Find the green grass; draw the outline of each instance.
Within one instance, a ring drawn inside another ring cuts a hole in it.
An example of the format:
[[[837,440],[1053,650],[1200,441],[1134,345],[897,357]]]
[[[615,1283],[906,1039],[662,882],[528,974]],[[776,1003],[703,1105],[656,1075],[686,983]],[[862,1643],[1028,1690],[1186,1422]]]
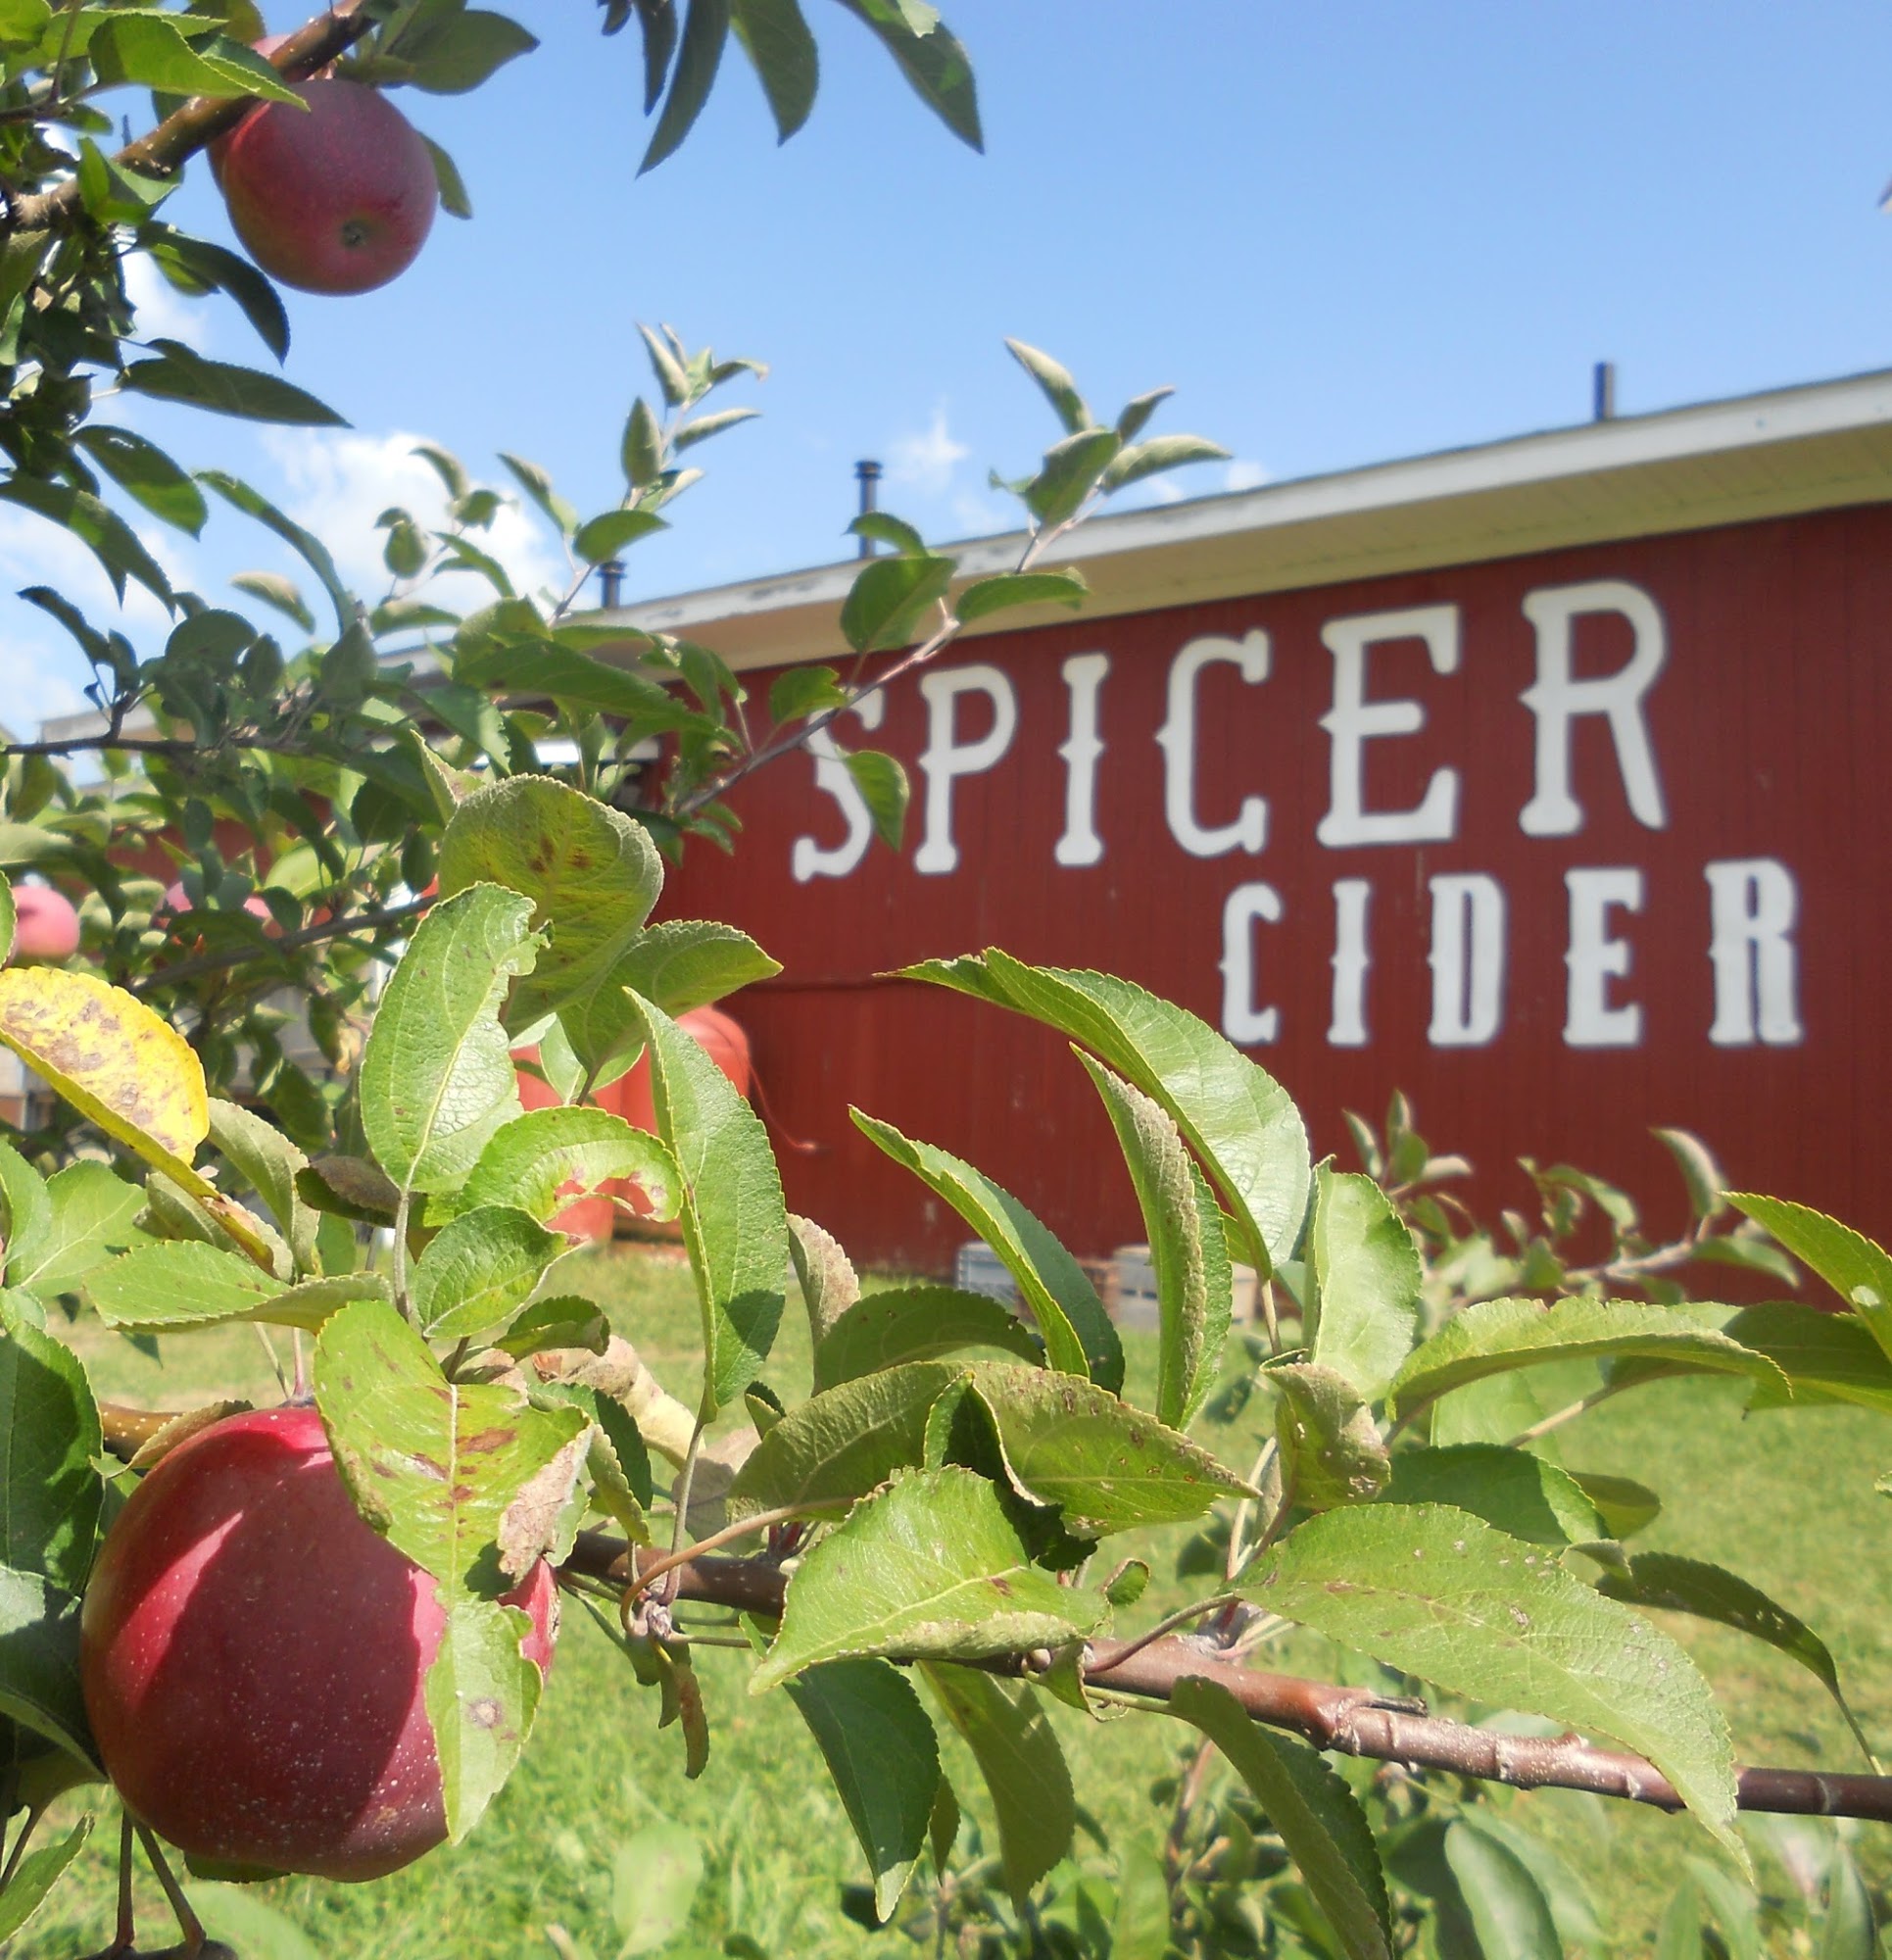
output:
[[[667,1818],[697,1834],[706,1867],[688,1936],[713,1946],[740,1931],[771,1953],[817,1960],[907,1950],[864,1935],[840,1914],[838,1886],[858,1877],[852,1840],[809,1738],[784,1695],[747,1696],[745,1657],[703,1649],[700,1661],[712,1726],[712,1761],[699,1784],[685,1781],[679,1735],[655,1731],[656,1706],[581,1610],[573,1608],[526,1759],[470,1840],[368,1887],[287,1880],[257,1890],[332,1960],[459,1960],[554,1953],[544,1928],[556,1923],[610,1960],[621,1946],[612,1912],[617,1848],[639,1829]],[[1592,1411],[1567,1433],[1568,1461],[1635,1476],[1664,1494],[1666,1512],[1641,1543],[1728,1564],[1803,1615],[1831,1644],[1868,1733],[1892,1746],[1892,1562],[1874,1475],[1892,1466],[1892,1431],[1860,1410],[1741,1415],[1738,1391],[1664,1382]],[[1625,1956],[1651,1950],[1655,1925],[1689,1857],[1714,1854],[1699,1827],[1645,1810],[1540,1795],[1510,1798],[1519,1817],[1557,1841],[1591,1882]],[[1743,1761],[1857,1767],[1856,1752],[1820,1689],[1784,1656],[1718,1629],[1671,1621],[1722,1693]],[[102,1396],[182,1407],[214,1396],[272,1396],[273,1379],[260,1344],[247,1328],[167,1341],[157,1363],[85,1322],[73,1331]],[[1115,1842],[1153,1836],[1161,1821],[1146,1792],[1170,1767],[1178,1731],[1158,1718],[1096,1724],[1058,1710],[1079,1795]],[[698,1330],[687,1271],[661,1259],[622,1250],[597,1259],[594,1290],[663,1380],[685,1387]],[[108,1941],[117,1826],[106,1804],[97,1839],[11,1955],[65,1960]],[[791,1313],[769,1378],[789,1400],[807,1393],[806,1328]],[[1326,1674],[1337,1664],[1334,1648],[1300,1636],[1271,1655],[1271,1664]],[[1892,1877],[1886,1833],[1862,1826],[1855,1850],[1876,1885]],[[1189,1595],[1168,1573],[1173,1540],[1137,1621]],[[1131,1394],[1147,1393],[1154,1369],[1150,1342],[1131,1337]],[[1241,1425],[1206,1440],[1243,1469],[1253,1443]],[[166,1924],[152,1889],[147,1939]],[[977,1787],[969,1773],[954,1777],[963,1797]]]

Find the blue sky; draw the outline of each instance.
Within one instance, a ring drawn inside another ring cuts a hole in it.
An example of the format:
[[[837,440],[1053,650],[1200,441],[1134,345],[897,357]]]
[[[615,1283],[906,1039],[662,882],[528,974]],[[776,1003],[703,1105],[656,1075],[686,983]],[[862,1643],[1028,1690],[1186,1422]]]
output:
[[[943,540],[1005,525],[986,468],[1021,472],[1051,433],[1045,410],[1000,345],[1012,333],[1055,351],[1101,410],[1161,381],[1180,390],[1161,426],[1212,434],[1234,453],[1237,486],[1557,426],[1588,414],[1591,363],[1614,358],[1625,414],[1892,365],[1892,221],[1875,205],[1892,166],[1892,12],[1844,0],[1796,9],[1751,0],[1479,0],[1448,7],[1225,0],[952,0],[944,11],[974,53],[989,142],[978,158],[932,122],[861,27],[827,0],[803,0],[823,49],[823,86],[809,128],[779,150],[757,90],[736,53],[685,150],[646,178],[632,175],[645,139],[632,36],[602,43],[585,0],[514,7],[545,44],[471,98],[397,97],[458,158],[477,210],[470,225],[443,218],[414,270],[380,293],[347,301],[288,295],[296,337],[287,372],[350,417],[347,434],[273,431],[142,405],[133,420],[189,466],[232,467],[332,534],[366,576],[376,513],[430,482],[406,454],[414,436],[439,438],[496,482],[501,447],[544,463],[585,514],[615,502],[617,437],[630,397],[651,385],[632,322],[668,318],[690,339],[770,362],[767,383],[731,391],[766,416],[699,452],[711,477],[675,508],[676,528],[633,553],[630,596],[652,596],[845,556],[855,457],[888,463],[886,502]],[[83,667],[35,614],[0,600],[0,719],[21,727],[74,704]],[[233,569],[287,564],[267,537],[219,510],[201,541],[160,536],[172,572],[214,596]],[[78,553],[22,513],[0,522],[0,590],[47,577],[102,594]],[[233,308],[161,301],[153,321],[226,361],[268,362]],[[200,170],[169,208],[174,222],[227,240],[220,205]],[[546,539],[510,517],[501,543],[528,576],[556,570]],[[1229,488],[1227,469],[1199,468],[1149,494]],[[163,620],[134,601],[127,631],[155,652]],[[300,9],[264,0],[272,27],[295,25]]]

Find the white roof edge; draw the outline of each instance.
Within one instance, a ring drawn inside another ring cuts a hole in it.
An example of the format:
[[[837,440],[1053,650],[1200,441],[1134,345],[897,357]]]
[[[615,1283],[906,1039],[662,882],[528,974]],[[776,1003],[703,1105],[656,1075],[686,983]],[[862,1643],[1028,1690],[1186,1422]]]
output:
[[[1057,547],[1060,560],[1082,560],[1469,495],[1892,424],[1892,368],[1546,431],[1088,519]],[[793,607],[839,603],[860,567],[857,558],[838,563],[644,601],[591,617],[647,630],[677,630],[704,620],[740,617]],[[1006,568],[1015,561],[1026,534],[1016,531],[943,545],[967,575]]]

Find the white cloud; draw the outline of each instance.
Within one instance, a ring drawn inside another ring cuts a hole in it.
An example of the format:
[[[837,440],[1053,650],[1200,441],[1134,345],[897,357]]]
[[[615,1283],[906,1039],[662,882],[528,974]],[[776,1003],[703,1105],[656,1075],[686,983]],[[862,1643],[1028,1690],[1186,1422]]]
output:
[[[1239,492],[1259,487],[1270,480],[1270,471],[1258,462],[1237,458],[1230,462],[1226,467],[1224,486],[1228,492]]]
[[[381,556],[386,536],[374,520],[391,506],[409,509],[424,526],[446,527],[446,491],[432,467],[412,452],[422,438],[402,431],[381,435],[270,428],[263,432],[263,445],[281,473],[283,510],[327,544],[345,580],[369,599],[386,589],[389,577]],[[521,591],[568,584],[569,574],[546,528],[512,502],[505,504],[489,531],[470,533],[472,542],[498,560]],[[471,606],[492,595],[473,574],[453,573],[437,581],[442,603]]]
[[[931,424],[921,433],[897,436],[889,447],[888,481],[891,486],[909,488],[924,496],[941,496],[949,488],[957,464],[969,456],[969,448],[952,437],[947,427],[946,404],[942,402],[935,410]]]
[[[126,292],[135,311],[138,339],[169,338],[180,341],[202,353],[208,352],[213,338],[207,300],[189,298],[170,284],[143,253],[126,254],[123,265]]]

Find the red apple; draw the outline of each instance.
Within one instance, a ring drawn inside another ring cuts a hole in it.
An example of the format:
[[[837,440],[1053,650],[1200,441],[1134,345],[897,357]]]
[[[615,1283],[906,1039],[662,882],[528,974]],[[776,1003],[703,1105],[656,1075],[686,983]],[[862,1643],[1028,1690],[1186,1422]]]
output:
[[[85,1595],[81,1623],[80,1681],[101,1758],[129,1810],[169,1840],[199,1857],[349,1881],[382,1877],[435,1847],[446,1836],[440,1774],[422,1688],[445,1625],[433,1579],[361,1520],[343,1486],[315,1408],[289,1407],[231,1416],[188,1438],[148,1472],[109,1530]],[[522,1651],[547,1673],[558,1625],[556,1577],[542,1559],[508,1599],[531,1615]]]
[[[413,262],[431,228],[438,193],[432,158],[418,132],[381,93],[359,82],[319,77],[290,84],[307,105],[306,113],[281,103],[262,104],[212,145],[212,165],[238,237],[262,269],[288,285],[322,294],[356,294],[388,283]]]
[[[11,956],[16,960],[59,962],[70,958],[78,949],[80,933],[78,915],[71,902],[57,890],[42,885],[22,884],[12,890],[17,921]]]

